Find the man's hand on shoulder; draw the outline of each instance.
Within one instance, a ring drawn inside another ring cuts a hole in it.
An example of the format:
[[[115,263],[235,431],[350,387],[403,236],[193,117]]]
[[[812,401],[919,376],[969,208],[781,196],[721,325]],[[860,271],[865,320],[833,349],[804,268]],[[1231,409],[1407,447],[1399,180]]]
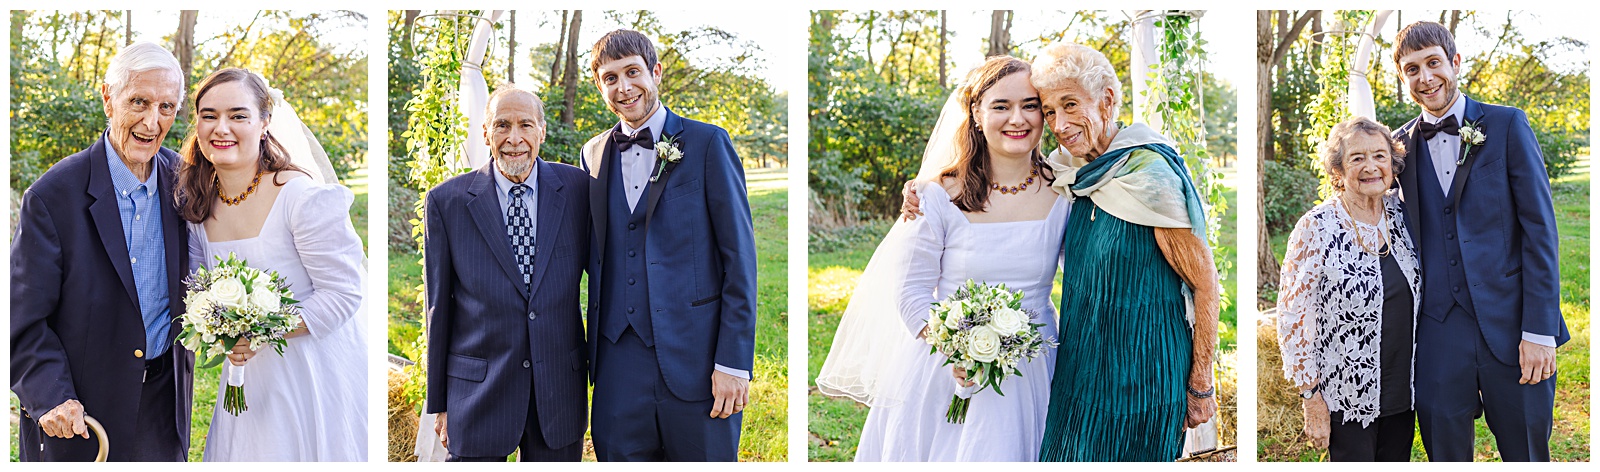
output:
[[[712,391],[714,399],[713,407],[708,416],[714,418],[727,418],[742,411],[749,402],[748,392],[749,380],[718,371],[712,371]]]
[[[78,400],[69,399],[54,408],[39,418],[39,425],[47,436],[59,438],[70,438],[76,435],[88,439],[88,430],[84,418],[84,410],[82,405]]]

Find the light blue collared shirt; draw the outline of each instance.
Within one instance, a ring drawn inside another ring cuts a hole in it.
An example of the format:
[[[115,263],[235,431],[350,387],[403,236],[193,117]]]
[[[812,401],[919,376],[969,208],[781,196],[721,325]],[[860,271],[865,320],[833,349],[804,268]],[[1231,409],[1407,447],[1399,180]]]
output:
[[[114,187],[120,218],[146,334],[145,359],[155,358],[165,353],[169,347],[166,343],[171,324],[164,235],[161,223],[161,203],[159,184],[159,159],[150,159],[150,174],[143,183],[124,164],[114,147],[107,141],[106,147],[111,179]]]
[[[503,222],[509,223],[509,212],[511,201],[510,191],[517,184],[512,182],[499,171],[497,163],[491,163],[497,191]],[[534,230],[534,234],[537,234],[537,214],[536,210],[538,166],[535,161],[526,179],[522,183],[529,188],[521,198],[529,211],[529,215],[533,225],[529,230]]]

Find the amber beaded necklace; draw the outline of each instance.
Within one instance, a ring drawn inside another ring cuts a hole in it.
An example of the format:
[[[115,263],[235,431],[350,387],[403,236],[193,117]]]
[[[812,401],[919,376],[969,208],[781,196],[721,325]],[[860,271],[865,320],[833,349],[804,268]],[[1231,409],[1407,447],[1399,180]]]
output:
[[[240,204],[257,189],[261,177],[264,173],[257,172],[250,185],[241,193],[236,197],[230,198],[222,193],[222,188],[220,184],[220,177],[214,175],[214,181],[218,191],[218,196],[223,202],[229,206],[235,206]]]

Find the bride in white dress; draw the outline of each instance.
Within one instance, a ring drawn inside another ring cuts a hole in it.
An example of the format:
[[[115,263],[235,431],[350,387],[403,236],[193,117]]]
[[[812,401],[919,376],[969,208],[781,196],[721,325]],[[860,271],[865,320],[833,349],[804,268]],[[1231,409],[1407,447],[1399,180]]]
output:
[[[189,222],[191,267],[211,266],[217,257],[235,253],[253,267],[277,271],[288,280],[301,309],[303,324],[291,334],[281,356],[268,348],[252,353],[246,343],[234,348],[223,368],[221,384],[244,375],[247,410],[235,416],[221,409],[223,389],[219,389],[204,452],[205,461],[365,461],[367,457],[367,354],[362,292],[364,257],[361,243],[349,219],[352,191],[334,183],[321,183],[312,177],[321,167],[297,166],[286,147],[299,151],[308,148],[297,140],[309,137],[285,105],[273,106],[274,98],[262,78],[242,69],[223,69],[201,81],[196,94],[196,122],[183,147],[178,183],[179,213]],[[268,126],[281,111],[295,126]]]
[[[856,461],[1034,461],[1043,438],[1055,349],[1018,367],[1023,375],[1008,377],[1001,385],[1003,396],[989,388],[972,396],[965,424],[948,424],[944,415],[958,383],[953,370],[919,338],[932,304],[948,296],[968,279],[1024,292],[1023,307],[1033,313],[1046,339],[1053,339],[1058,321],[1050,297],[1070,205],[1049,188],[1051,173],[1037,147],[1044,132],[1038,94],[1029,82],[1029,64],[1008,56],[991,58],[971,73],[946,106],[924,156],[919,190],[924,216],[897,224],[880,246],[858,284],[817,382],[820,391],[830,395],[849,397],[872,407],[858,443]]]

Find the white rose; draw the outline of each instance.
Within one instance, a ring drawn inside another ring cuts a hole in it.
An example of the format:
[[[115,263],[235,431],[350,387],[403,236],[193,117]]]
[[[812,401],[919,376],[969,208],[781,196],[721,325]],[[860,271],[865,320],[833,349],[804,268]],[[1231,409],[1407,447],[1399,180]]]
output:
[[[965,318],[966,313],[964,304],[959,304],[944,315],[943,326],[949,330],[957,330],[959,326],[960,321]]]
[[[265,289],[258,285],[253,292],[249,295],[249,303],[267,312],[273,312],[278,311],[281,307],[281,299],[278,294],[270,290]]]
[[[1015,335],[1028,328],[1028,317],[1024,312],[1006,307],[991,313],[991,316],[989,325],[993,330],[1002,335]]]
[[[215,297],[209,292],[202,291],[193,293],[185,300],[186,310],[186,314],[191,317],[199,318],[204,316],[204,314],[210,310],[215,302]]]
[[[225,308],[238,308],[247,302],[247,295],[245,287],[240,281],[234,278],[225,278],[220,280],[215,281],[209,291],[217,302],[221,303]]]
[[[985,363],[992,362],[998,357],[1001,346],[1000,336],[987,326],[978,326],[971,330],[966,352],[972,360]]]

